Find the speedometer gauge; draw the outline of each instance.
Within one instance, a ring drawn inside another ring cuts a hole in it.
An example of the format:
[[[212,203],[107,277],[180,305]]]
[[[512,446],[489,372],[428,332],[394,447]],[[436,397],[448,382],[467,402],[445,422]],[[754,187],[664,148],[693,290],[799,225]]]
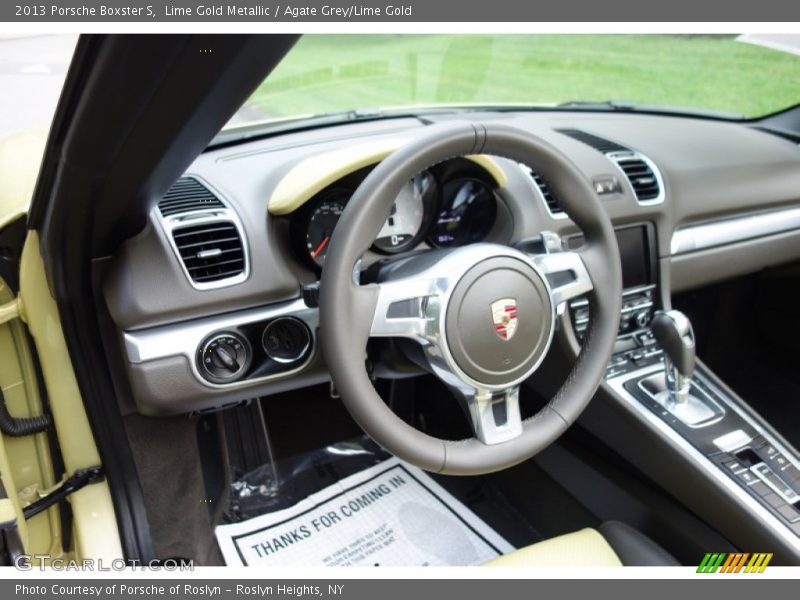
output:
[[[349,198],[348,193],[337,193],[328,197],[316,206],[310,216],[306,233],[306,246],[310,259],[319,266],[323,265],[329,243],[335,227],[344,209],[345,204]]]
[[[393,204],[391,211],[378,236],[374,243],[376,249],[385,253],[397,253],[410,249],[418,243],[424,234],[423,227],[426,221],[426,217],[432,216],[438,197],[438,187],[435,179],[429,172],[425,171],[412,178],[402,190]]]

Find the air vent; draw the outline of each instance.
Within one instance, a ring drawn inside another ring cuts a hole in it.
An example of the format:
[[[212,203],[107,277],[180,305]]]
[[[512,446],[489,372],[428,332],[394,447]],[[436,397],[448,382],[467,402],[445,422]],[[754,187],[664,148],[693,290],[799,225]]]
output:
[[[607,155],[612,160],[616,162],[625,175],[634,191],[637,201],[641,204],[658,204],[664,200],[662,181],[656,167],[651,161],[639,153],[614,142],[584,131],[576,129],[557,129],[556,131],[580,141]]]
[[[520,163],[520,167],[528,174],[532,181],[539,191],[550,214],[555,217],[565,216],[564,212],[560,207],[557,199],[553,191],[549,185],[540,174],[526,165]]]
[[[246,267],[245,254],[242,239],[235,224],[231,222],[215,221],[196,225],[174,228],[172,234],[176,248],[191,280],[197,284],[208,284],[244,275]]]
[[[628,151],[629,149],[616,143],[587,132],[581,130],[565,128],[567,129],[555,129],[559,132],[590,146],[603,153],[620,152]]]
[[[214,194],[198,181],[191,177],[185,177],[177,180],[158,204],[162,216],[166,216],[210,208],[224,208],[223,204]]]
[[[634,155],[630,157],[615,157],[616,162],[625,174],[633,189],[638,202],[643,203],[657,201],[661,195],[661,188],[659,180],[653,168],[642,158]]]

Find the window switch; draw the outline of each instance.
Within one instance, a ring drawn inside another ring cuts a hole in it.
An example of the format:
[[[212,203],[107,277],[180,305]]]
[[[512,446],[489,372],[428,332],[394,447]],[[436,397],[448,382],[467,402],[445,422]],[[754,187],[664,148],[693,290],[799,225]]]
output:
[[[782,470],[781,473],[782,478],[786,480],[799,494],[800,492],[800,471],[794,465],[790,465]]]
[[[776,508],[777,511],[780,515],[791,523],[800,522],[800,512],[792,505],[786,504],[782,506]]]
[[[794,502],[800,500],[800,496],[777,474],[767,464],[760,463],[751,468],[758,474],[758,477],[762,480],[771,488],[780,495],[788,502]]]
[[[723,466],[735,474],[737,474],[746,469],[746,468],[740,461],[736,460],[731,460],[729,461],[723,462]]]
[[[762,482],[759,481],[749,487],[754,493],[763,498],[772,492],[768,486]]]
[[[765,460],[771,460],[775,456],[779,454],[779,451],[775,447],[770,444],[767,444],[762,447],[758,449],[758,453],[761,458]]]
[[[775,469],[780,471],[790,466],[789,462],[781,453],[775,453],[770,459],[770,463]]]
[[[748,470],[742,470],[742,471],[735,473],[734,476],[743,483],[748,486],[752,485],[758,482],[759,480],[755,474]]]
[[[776,509],[787,504],[784,499],[774,493],[770,493],[762,497],[765,502],[772,507]]]

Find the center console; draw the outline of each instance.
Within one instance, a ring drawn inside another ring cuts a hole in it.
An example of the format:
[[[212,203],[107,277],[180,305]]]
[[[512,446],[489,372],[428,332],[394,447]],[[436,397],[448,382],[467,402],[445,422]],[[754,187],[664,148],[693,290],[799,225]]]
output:
[[[662,361],[661,351],[656,344],[649,326],[656,308],[657,292],[657,254],[655,246],[655,227],[648,223],[619,228],[615,230],[621,258],[623,277],[623,297],[618,336],[613,355],[606,372],[606,379],[649,365]],[[590,316],[589,302],[584,298],[577,298],[569,302],[570,317],[577,340],[582,343]],[[578,247],[582,242],[582,235],[567,238],[566,245],[571,249]]]
[[[617,344],[605,374],[605,382],[617,402],[621,402],[682,455],[689,458],[693,469],[704,472],[748,517],[762,524],[794,554],[796,561],[800,556],[800,456],[778,433],[701,364],[696,364],[693,332],[690,321],[679,312],[659,310],[658,267],[653,225],[645,224],[616,230],[621,256],[624,292]],[[590,316],[590,307],[586,299],[576,299],[569,304],[569,315],[577,342],[582,342]],[[577,247],[581,242],[580,237],[567,239],[567,247]]]

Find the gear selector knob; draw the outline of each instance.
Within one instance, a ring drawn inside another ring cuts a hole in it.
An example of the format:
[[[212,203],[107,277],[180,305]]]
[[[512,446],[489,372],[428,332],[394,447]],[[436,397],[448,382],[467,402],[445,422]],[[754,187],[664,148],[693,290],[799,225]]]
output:
[[[651,322],[651,329],[655,339],[664,351],[667,383],[672,399],[676,402],[685,402],[688,398],[691,385],[691,379],[695,369],[696,355],[694,334],[690,321],[682,312],[674,310],[656,312]]]

